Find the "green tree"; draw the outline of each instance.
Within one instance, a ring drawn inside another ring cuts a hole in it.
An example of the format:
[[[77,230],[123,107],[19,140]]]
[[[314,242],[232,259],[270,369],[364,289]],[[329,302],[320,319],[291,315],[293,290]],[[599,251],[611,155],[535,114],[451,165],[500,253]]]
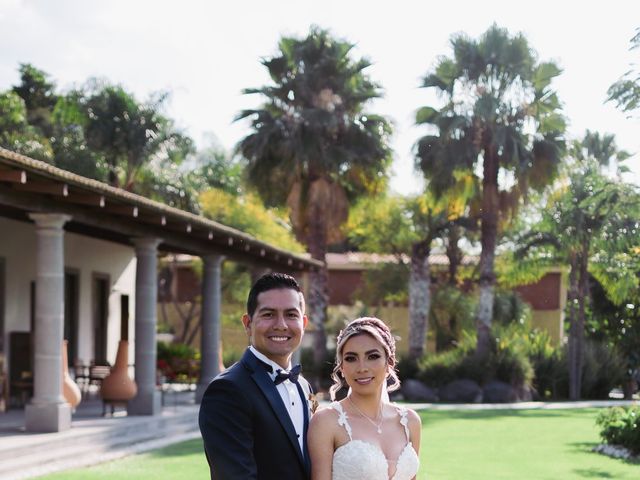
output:
[[[603,166],[608,164],[612,158],[621,158],[627,155],[615,149],[615,142],[609,137],[587,132],[582,141],[573,143],[571,150],[572,161],[568,166],[567,180],[556,189],[543,209],[540,223],[522,237],[518,256],[528,255],[539,263],[568,265],[569,269],[569,281],[567,305],[567,317],[569,325],[568,361],[569,365],[569,395],[572,400],[580,399],[582,389],[585,325],[589,305],[590,287],[589,282],[590,274],[594,275],[612,302],[618,304],[628,298],[633,290],[638,288],[640,280],[636,274],[638,264],[634,262],[640,228],[640,195],[636,187],[608,177],[602,173]]]
[[[612,302],[600,283],[593,278],[591,290],[592,306],[591,310],[592,314],[588,320],[587,331],[588,336],[600,342],[605,342],[608,348],[620,351],[626,364],[626,382],[623,386],[625,398],[631,401],[633,393],[637,390],[640,379],[640,351],[638,347],[640,343],[640,290],[636,289],[628,298],[619,303]],[[640,248],[635,252],[636,264],[636,276],[640,279]]]
[[[138,102],[134,96],[119,86],[104,84],[94,81],[89,84],[80,101],[81,108],[85,115],[84,124],[85,137],[89,147],[103,155],[108,166],[108,182],[112,185],[134,191],[140,170],[156,156],[163,156],[173,160],[182,159],[190,150],[191,140],[177,131],[172,121],[160,113],[168,95],[164,94],[155,94],[145,103]]]
[[[401,263],[404,255],[410,255],[409,278],[408,286],[409,294],[409,357],[415,360],[423,356],[428,329],[431,304],[431,273],[429,258],[434,241],[442,236],[452,226],[451,209],[448,201],[436,202],[433,197],[425,194],[413,197],[381,197],[366,199],[359,203],[350,216],[347,229],[350,240],[369,252],[394,253]]]
[[[247,161],[247,178],[250,185],[255,187],[267,206],[287,206],[296,237],[306,246],[314,259],[324,261],[328,245],[340,239],[342,225],[347,218],[350,204],[355,198],[373,191],[385,181],[385,172],[391,161],[388,139],[391,127],[384,117],[364,111],[369,101],[380,96],[380,88],[363,72],[370,64],[367,59],[352,60],[351,51],[354,45],[344,40],[333,38],[328,31],[313,26],[306,38],[282,37],[277,54],[262,61],[273,82],[261,88],[244,90],[248,94],[258,94],[265,98],[261,108],[242,111],[236,119],[250,119],[252,132],[239,142],[238,149]],[[308,304],[310,318],[316,328],[314,353],[318,362],[324,360],[326,345],[324,326],[328,301],[328,277],[326,267],[310,274]]]
[[[242,178],[242,165],[230,156],[219,146],[214,141],[208,146],[193,154],[193,146],[190,139],[183,137],[182,152],[176,144],[171,151],[179,155],[163,156],[156,156],[141,169],[136,187],[138,193],[165,203],[168,205],[198,214],[202,212],[199,195],[211,188],[217,188],[233,196],[241,195],[242,190],[241,186]]]
[[[553,79],[560,74],[560,69],[552,62],[537,62],[536,56],[523,34],[511,35],[505,30],[494,25],[477,40],[470,39],[464,33],[452,36],[453,57],[441,57],[433,71],[424,78],[423,87],[436,89],[446,101],[442,108],[422,107],[417,114],[418,123],[430,124],[437,130],[436,135],[424,137],[418,142],[422,169],[430,172],[433,190],[440,193],[453,185],[460,174],[475,175],[479,191],[479,217],[481,240],[481,252],[479,268],[479,301],[477,315],[477,352],[480,357],[489,353],[496,277],[494,268],[496,248],[502,226],[530,188],[541,189],[554,177],[559,161],[565,122],[560,113],[560,102],[550,86]]]
[[[0,92],[0,146],[8,149],[43,161],[52,162],[53,153],[49,142],[34,128],[28,123],[27,116],[27,112],[24,101],[19,95],[12,91]]]
[[[24,64],[20,64],[19,70],[20,76],[20,84],[14,87],[12,90],[24,100],[27,113],[27,122],[32,126],[38,129],[39,133],[46,138],[53,136],[51,116],[58,99],[58,96],[55,91],[55,83],[51,81],[48,74],[28,63]]]
[[[640,71],[633,67],[608,89],[607,96],[607,101],[613,101],[619,109],[625,112],[637,111],[640,107]],[[631,50],[636,49],[640,47],[640,27],[637,32],[631,40]]]
[[[303,252],[304,248],[296,240],[283,214],[276,209],[266,209],[261,200],[255,194],[249,193],[242,195],[233,194],[217,188],[210,188],[202,193],[199,200],[201,205],[203,215],[221,223],[238,229],[266,242],[277,246],[281,248],[297,252]]]

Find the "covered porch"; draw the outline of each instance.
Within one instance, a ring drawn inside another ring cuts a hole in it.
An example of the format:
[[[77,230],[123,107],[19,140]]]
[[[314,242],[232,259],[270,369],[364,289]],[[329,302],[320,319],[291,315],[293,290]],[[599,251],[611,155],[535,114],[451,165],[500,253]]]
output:
[[[69,341],[69,363],[72,367],[77,359],[112,362],[120,339],[129,342],[137,393],[127,406],[128,415],[155,415],[161,412],[161,394],[156,384],[157,260],[159,253],[185,253],[202,258],[202,368],[195,395],[197,401],[210,381],[218,372],[218,348],[220,341],[221,264],[226,259],[247,263],[255,271],[280,270],[299,276],[306,270],[319,268],[319,262],[272,246],[244,233],[207,219],[51,166],[45,163],[0,148],[0,283],[0,354],[6,379],[3,394],[6,400],[13,388],[32,384],[32,396],[25,398],[24,424],[27,431],[50,432],[65,430],[71,426],[71,410],[62,393],[63,338]],[[30,370],[17,372],[12,363],[20,352],[27,357]],[[15,333],[23,333],[23,348],[11,340]]]

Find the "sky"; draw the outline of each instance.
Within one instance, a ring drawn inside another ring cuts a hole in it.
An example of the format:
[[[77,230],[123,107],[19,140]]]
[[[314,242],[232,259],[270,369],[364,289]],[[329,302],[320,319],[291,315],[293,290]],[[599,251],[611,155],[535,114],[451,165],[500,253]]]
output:
[[[304,36],[312,23],[328,29],[336,36],[356,44],[355,57],[366,57],[374,64],[365,72],[384,88],[384,98],[373,102],[367,109],[388,116],[394,124],[392,188],[399,193],[414,193],[421,189],[420,175],[413,170],[412,146],[427,131],[413,124],[416,109],[438,102],[433,93],[419,87],[422,78],[433,69],[439,55],[451,55],[450,36],[461,31],[476,39],[494,22],[512,33],[523,32],[541,61],[554,60],[564,71],[554,84],[569,121],[568,138],[581,138],[586,130],[615,134],[618,147],[636,155],[624,163],[634,172],[626,178],[640,186],[640,114],[630,118],[605,101],[608,87],[640,60],[640,50],[629,51],[631,38],[640,26],[640,0],[622,0],[570,2],[541,0],[533,2],[460,0],[453,2],[354,0],[249,0],[230,2],[201,0],[0,0],[0,91],[19,83],[18,64],[28,62],[49,73],[61,91],[83,84],[90,77],[104,78],[134,93],[140,101],[157,91],[171,91],[166,113],[203,148],[213,133],[221,146],[229,150],[250,131],[248,122],[232,122],[238,111],[259,106],[260,96],[242,94],[242,89],[269,84],[269,78],[259,59],[274,55],[281,35]]]

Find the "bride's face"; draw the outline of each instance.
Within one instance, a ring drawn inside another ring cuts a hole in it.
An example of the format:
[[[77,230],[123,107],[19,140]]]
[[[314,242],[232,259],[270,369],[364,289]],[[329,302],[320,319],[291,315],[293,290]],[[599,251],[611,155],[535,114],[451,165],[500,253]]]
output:
[[[341,371],[347,383],[354,392],[358,392],[364,394],[377,392],[386,380],[387,372],[387,361],[384,349],[378,341],[368,334],[362,334],[352,337],[347,340],[342,350],[342,360]]]

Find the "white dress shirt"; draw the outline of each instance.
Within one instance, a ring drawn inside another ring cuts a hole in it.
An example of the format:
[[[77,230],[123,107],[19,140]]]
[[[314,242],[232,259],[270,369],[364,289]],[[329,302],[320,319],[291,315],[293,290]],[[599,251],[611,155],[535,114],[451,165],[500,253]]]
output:
[[[275,386],[288,412],[297,435],[299,445],[302,453],[303,451],[304,413],[305,404],[304,406],[296,385],[288,379]],[[267,373],[274,382],[278,370],[284,370],[280,365],[274,362],[258,351],[252,345],[249,348],[252,354],[261,361],[272,367],[273,370],[270,374],[267,370]],[[290,363],[286,371],[292,368]]]

